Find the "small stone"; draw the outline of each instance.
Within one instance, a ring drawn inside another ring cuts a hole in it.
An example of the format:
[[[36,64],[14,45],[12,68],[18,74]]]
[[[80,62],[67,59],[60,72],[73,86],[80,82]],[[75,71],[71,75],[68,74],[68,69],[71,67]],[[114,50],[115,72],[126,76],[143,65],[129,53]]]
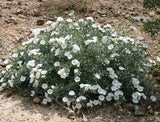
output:
[[[44,20],[37,20],[37,25],[43,25],[44,24]]]
[[[24,12],[20,9],[19,8],[16,12],[16,15],[22,14]]]
[[[84,119],[83,117],[82,122],[88,122],[88,121],[85,117]]]
[[[140,36],[139,35],[136,39],[140,41],[144,41],[146,39],[144,37]]]
[[[135,114],[133,115],[138,116],[143,116],[145,113],[145,109],[143,108],[138,108],[135,112]]]
[[[159,114],[159,112],[155,111],[154,114],[156,116],[160,115]]]
[[[151,114],[155,113],[154,112],[153,109],[149,109],[151,110],[147,111]]]
[[[153,12],[155,11],[151,12],[148,14],[152,17],[156,16],[155,15],[155,12]]]
[[[75,118],[75,112],[73,110],[69,110],[69,112],[67,116],[68,118],[73,119]]]
[[[20,1],[18,1],[17,5],[22,5],[22,2]]]
[[[13,92],[12,91],[8,91],[5,96],[8,97],[12,96],[13,94]]]
[[[135,110],[135,106],[132,104],[127,104],[123,107],[128,110],[133,110],[131,111]]]
[[[33,103],[38,104],[42,101],[41,100],[39,97],[36,97],[33,99]]]
[[[42,15],[40,11],[36,10],[33,11],[33,16],[38,17]]]
[[[160,8],[158,9],[157,7],[156,13],[160,15]]]

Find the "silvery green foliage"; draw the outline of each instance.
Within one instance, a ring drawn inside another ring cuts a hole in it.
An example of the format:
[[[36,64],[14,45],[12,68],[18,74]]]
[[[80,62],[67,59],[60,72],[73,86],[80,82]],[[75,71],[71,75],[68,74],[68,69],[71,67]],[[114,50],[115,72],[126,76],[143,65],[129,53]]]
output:
[[[27,40],[22,43],[24,49],[19,49],[11,55],[12,62],[4,61],[7,65],[5,70],[2,72],[0,90],[10,89],[10,90],[26,92],[30,94],[30,96],[43,96],[43,104],[46,104],[56,99],[61,100],[70,107],[71,102],[78,109],[85,107],[91,107],[99,105],[103,103],[110,102],[118,104],[125,102],[132,102],[136,104],[149,99],[155,102],[156,98],[152,94],[152,90],[149,86],[150,82],[147,78],[149,71],[148,69],[152,66],[151,62],[145,60],[147,53],[147,47],[129,37],[124,37],[120,35],[108,24],[102,27],[94,23],[93,17],[88,17],[85,22],[83,19],[69,19],[65,20],[61,17],[58,17],[56,22],[46,22],[50,25],[50,29],[37,29],[33,30],[34,37]]]

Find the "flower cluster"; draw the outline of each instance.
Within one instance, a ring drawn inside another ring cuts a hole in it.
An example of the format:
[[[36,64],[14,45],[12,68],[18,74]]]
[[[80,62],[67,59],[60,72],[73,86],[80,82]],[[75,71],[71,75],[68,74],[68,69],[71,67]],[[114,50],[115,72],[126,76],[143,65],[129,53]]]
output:
[[[152,65],[150,61],[145,60],[147,53],[147,47],[143,45],[131,38],[122,36],[112,28],[109,24],[102,26],[95,24],[93,17],[88,17],[86,20],[74,18],[74,20],[70,19],[65,20],[61,17],[58,17],[56,22],[46,22],[50,25],[50,29],[34,29],[33,32],[34,37],[23,42],[22,44],[24,48],[19,50],[11,55],[12,62],[5,61],[6,67],[1,76],[0,85],[0,91],[7,89],[25,92],[29,93],[31,97],[38,96],[43,96],[43,104],[46,104],[56,99],[61,100],[67,105],[75,105],[75,108],[80,109],[83,107],[91,107],[100,105],[106,102],[120,103],[125,102],[132,102],[136,104],[140,103],[140,101],[151,99],[152,101],[156,101],[156,99],[153,95],[153,91],[150,86],[150,82],[147,76]]]

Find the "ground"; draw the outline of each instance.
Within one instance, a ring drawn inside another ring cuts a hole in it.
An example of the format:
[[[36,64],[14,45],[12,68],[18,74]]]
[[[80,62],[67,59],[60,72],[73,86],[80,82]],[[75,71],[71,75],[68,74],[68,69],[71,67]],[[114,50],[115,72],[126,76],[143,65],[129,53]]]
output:
[[[1,29],[0,38],[0,73],[4,67],[3,62],[4,60],[9,58],[10,51],[16,50],[17,47],[21,47],[23,40],[31,36],[32,29],[37,28],[43,28],[46,26],[43,22],[37,25],[37,20],[44,20],[45,23],[49,20],[55,21],[57,16],[62,16],[67,19],[69,13],[71,9],[66,9],[67,5],[56,2],[51,2],[51,0],[0,0],[0,31]],[[106,24],[111,24],[114,28],[121,24],[121,30],[123,27],[125,32],[129,32],[129,35],[135,39],[135,40],[139,40],[143,43],[149,46],[149,56],[154,59],[158,54],[160,42],[160,37],[158,34],[153,40],[149,34],[144,33],[142,26],[144,21],[148,19],[154,19],[160,16],[160,10],[147,10],[143,8],[142,3],[132,2],[129,0],[93,0],[92,4],[89,4],[87,11],[86,6],[82,6],[79,10],[80,6],[74,8],[79,11],[74,13],[76,14],[74,15],[84,18],[88,16],[93,16],[96,22],[101,25]],[[18,95],[13,95],[9,97],[6,97],[6,93],[0,93],[0,121],[3,122],[29,121],[32,122],[50,121],[59,122],[82,121],[81,116],[77,116],[75,120],[69,119],[67,117],[68,112],[63,108],[57,105],[51,110],[46,107],[40,105],[34,104],[30,101],[30,98]],[[134,116],[133,112],[129,113],[126,109],[115,109],[114,107],[106,106],[99,109],[97,108],[95,113],[89,113],[85,112],[87,117],[90,121],[135,121],[147,121],[156,120],[160,121],[160,118],[158,114],[158,110],[151,111],[151,109],[147,110],[144,116]],[[136,23],[134,16],[141,20]],[[160,103],[157,104],[160,106]]]

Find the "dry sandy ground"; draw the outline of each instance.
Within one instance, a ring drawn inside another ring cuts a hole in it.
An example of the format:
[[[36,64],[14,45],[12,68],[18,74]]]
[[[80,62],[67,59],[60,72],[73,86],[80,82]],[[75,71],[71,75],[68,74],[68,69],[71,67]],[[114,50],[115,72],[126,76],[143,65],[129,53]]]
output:
[[[43,0],[43,2],[38,2],[38,0],[0,0],[0,31],[1,29],[0,38],[0,64],[3,63],[4,59],[8,58],[9,52],[16,49],[16,47],[20,46],[21,42],[26,38],[30,36],[31,30],[35,28],[42,28],[46,25],[38,26],[37,24],[37,20],[42,19],[46,22],[48,20],[55,20],[56,16],[63,15],[63,17],[67,17],[68,11],[57,12],[57,10],[54,10],[54,6],[51,7],[49,3],[50,0]],[[149,35],[150,34],[145,34],[142,30],[142,22],[135,23],[131,23],[132,17],[138,16],[145,20],[147,18],[154,18],[160,16],[156,12],[152,16],[150,12],[155,12],[153,11],[149,11],[144,9],[141,4],[133,3],[135,4],[129,3],[125,3],[121,1],[125,0],[119,0],[120,2],[108,0],[109,2],[107,3],[103,0],[95,0],[96,2],[94,3],[90,12],[82,13],[84,12],[78,12],[77,15],[81,17],[92,16],[97,20],[95,21],[101,24],[105,24],[108,23],[114,26],[121,24],[125,25],[126,29],[124,30],[129,30],[134,29],[130,33],[131,37],[132,37],[148,45],[149,45],[149,52],[151,57],[158,55],[158,47],[160,43],[160,36],[157,36],[156,40],[153,41]],[[18,95],[13,95],[10,97],[4,97],[4,93],[0,93],[0,122],[19,122],[23,121],[30,122],[42,122],[46,121],[57,122],[69,122],[74,120],[67,119],[67,111],[60,107],[55,107],[49,111],[47,107],[42,107],[38,105],[33,104],[28,98],[22,97]],[[118,113],[118,115],[116,111],[111,110],[110,114],[105,110],[103,115],[107,118],[101,116],[102,114],[101,112],[93,116],[89,115],[89,117],[93,122],[98,121],[114,121],[114,118],[119,118],[118,122],[119,121],[143,121],[160,120],[159,115],[154,116],[148,115],[144,117],[137,117],[125,115],[122,115],[123,112]],[[39,13],[36,18],[34,14],[35,9],[41,13],[41,16]],[[82,121],[79,118],[74,121]],[[0,65],[0,71],[3,69]],[[108,8],[110,9],[103,9]]]

